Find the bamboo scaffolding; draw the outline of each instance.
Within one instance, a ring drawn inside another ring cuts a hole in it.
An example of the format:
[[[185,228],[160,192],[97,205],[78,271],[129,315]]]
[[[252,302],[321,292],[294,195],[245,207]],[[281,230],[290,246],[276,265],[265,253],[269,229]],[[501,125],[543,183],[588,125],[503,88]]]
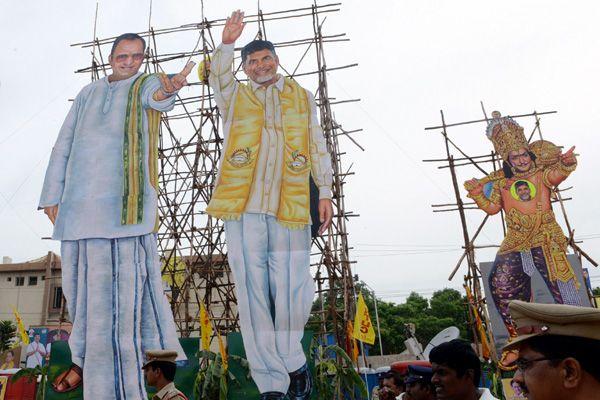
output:
[[[497,363],[497,353],[493,350],[494,344],[487,306],[481,283],[481,275],[476,260],[476,250],[501,247],[497,244],[475,244],[485,226],[489,224],[490,218],[486,215],[478,226],[474,234],[470,234],[468,227],[466,214],[466,210],[480,210],[473,201],[463,201],[463,196],[459,187],[457,177],[457,171],[458,167],[471,166],[487,176],[488,172],[480,165],[491,163],[494,170],[502,169],[501,160],[493,150],[490,154],[470,156],[457,145],[449,136],[448,129],[467,125],[487,123],[489,120],[482,102],[481,104],[484,119],[473,120],[447,124],[443,111],[440,111],[442,124],[437,126],[426,127],[425,131],[439,131],[443,139],[446,153],[445,158],[426,159],[422,162],[433,163],[442,163],[436,168],[449,170],[455,197],[455,202],[431,205],[433,213],[444,212],[458,212],[464,243],[462,247],[464,251],[447,279],[452,280],[466,260],[467,269],[464,277],[465,287],[469,289],[473,295],[474,302],[482,318],[488,341],[492,347],[492,360]],[[580,248],[574,238],[574,233],[567,215],[565,202],[572,199],[571,197],[564,198],[561,193],[571,189],[570,187],[565,188],[554,188],[552,204],[559,203],[569,234],[568,243],[580,260],[584,258],[595,266],[599,266],[591,257]],[[530,142],[536,134],[543,140],[540,121],[540,116],[555,114],[556,111],[539,112],[535,111],[531,113],[512,115],[511,118],[535,118],[535,125],[529,137]],[[500,220],[504,235],[506,235],[506,224],[503,211],[500,211]],[[471,326],[474,336],[478,340],[475,328]],[[455,158],[453,152],[457,152],[459,156]],[[475,323],[470,317],[470,324]]]
[[[168,282],[167,294],[178,330],[182,337],[199,335],[199,304],[204,303],[217,331],[223,334],[239,330],[239,325],[234,286],[227,258],[227,246],[222,222],[207,215],[205,210],[215,184],[219,160],[223,149],[223,136],[219,122],[220,114],[211,89],[201,82],[195,82],[179,94],[173,110],[162,117],[159,144],[159,224],[158,241],[163,267],[163,276]],[[339,138],[343,137],[360,149],[364,150],[352,135],[363,129],[343,129],[333,114],[332,106],[353,103],[360,99],[337,99],[329,94],[326,74],[358,66],[354,63],[327,67],[324,45],[336,45],[348,41],[344,33],[326,34],[322,33],[323,16],[338,13],[340,2],[272,12],[259,11],[244,18],[249,30],[255,23],[259,28],[258,36],[265,37],[276,21],[295,20],[308,29],[299,39],[275,42],[275,47],[306,47],[298,62],[281,67],[284,73],[295,78],[301,77],[314,80],[317,88],[315,95],[327,146],[332,155],[334,220],[328,232],[312,241],[311,267],[316,284],[316,294],[321,306],[314,314],[320,335],[333,334],[338,343],[343,343],[347,321],[353,317],[354,309],[352,264],[356,262],[350,259],[346,221],[359,215],[345,209],[344,185],[348,177],[354,174],[349,166],[345,168]],[[216,47],[213,29],[217,28],[219,37],[226,18],[207,20],[203,14],[199,22],[161,29],[153,28],[150,11],[147,31],[137,33],[147,40],[144,72],[168,72],[168,62],[196,57],[206,60]],[[104,58],[116,36],[97,39],[95,28],[93,40],[71,45],[92,51],[91,65],[77,69],[75,73],[90,73],[92,81],[110,74],[110,66]],[[183,33],[189,35],[195,32],[199,35],[193,49],[171,47],[162,52],[157,43],[163,38]],[[237,81],[243,82],[247,80],[238,67],[235,72]]]

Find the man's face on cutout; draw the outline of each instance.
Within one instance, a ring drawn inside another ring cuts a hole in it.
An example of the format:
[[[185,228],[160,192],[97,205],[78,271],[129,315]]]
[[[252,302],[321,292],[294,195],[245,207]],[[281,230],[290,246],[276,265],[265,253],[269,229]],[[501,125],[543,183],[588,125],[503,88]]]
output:
[[[117,45],[113,53],[109,57],[109,62],[112,68],[112,74],[115,80],[122,80],[127,79],[135,75],[139,71],[144,59],[144,50],[142,41],[137,39],[131,40],[124,39],[120,41]]]
[[[518,172],[525,172],[529,171],[532,167],[532,160],[528,150],[525,148],[521,148],[518,150],[509,152],[508,159],[509,164]]]
[[[277,56],[267,49],[256,51],[248,55],[243,65],[243,70],[250,79],[255,82],[261,84],[271,81],[275,78],[279,64]]]
[[[522,201],[530,201],[531,199],[531,191],[528,184],[522,184],[518,186],[517,185],[516,190],[517,194]]]

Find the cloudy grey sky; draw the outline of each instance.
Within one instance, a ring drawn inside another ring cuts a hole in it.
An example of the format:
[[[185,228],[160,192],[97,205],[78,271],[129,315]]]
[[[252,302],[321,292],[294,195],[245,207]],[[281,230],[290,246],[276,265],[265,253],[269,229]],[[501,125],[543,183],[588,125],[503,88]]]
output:
[[[346,32],[350,42],[329,45],[326,49],[330,67],[358,62],[359,67],[329,74],[330,94],[338,99],[361,98],[361,102],[336,106],[336,116],[346,129],[365,129],[354,137],[367,149],[363,153],[342,137],[342,145],[356,173],[346,186],[346,207],[362,216],[349,221],[351,256],[358,261],[355,271],[385,299],[399,302],[412,290],[428,295],[442,287],[461,287],[464,267],[452,283],[446,280],[461,253],[461,233],[457,213],[433,214],[430,205],[453,201],[448,170],[441,170],[420,160],[443,156],[444,150],[439,132],[425,133],[424,127],[440,124],[440,110],[444,109],[447,123],[482,118],[480,99],[490,113],[494,108],[508,114],[555,110],[559,113],[541,119],[545,138],[565,146],[576,145],[581,165],[568,182],[573,199],[566,206],[577,237],[586,238],[582,247],[600,261],[600,193],[597,176],[600,169],[599,127],[600,39],[600,3],[593,1],[432,1],[426,0],[368,1],[343,1],[340,13],[329,15],[323,29],[328,35]],[[17,2],[1,0],[0,27],[0,116],[0,253],[19,261],[40,257],[50,250],[59,252],[59,243],[40,239],[51,234],[51,225],[36,207],[49,153],[69,106],[68,102],[91,78],[72,72],[90,63],[90,51],[69,45],[92,39],[95,1]],[[108,37],[127,31],[144,31],[148,25],[148,1],[100,0],[97,36]],[[197,22],[200,18],[200,1],[154,0],[152,26],[162,28]],[[456,141],[472,154],[487,153],[492,149],[484,134],[484,124],[450,130]],[[269,39],[276,41],[293,39],[310,32],[310,19],[273,23],[268,29]],[[254,13],[256,1],[204,1],[207,19],[223,18],[234,7]],[[306,0],[261,0],[264,12],[311,5]],[[479,244],[497,244],[501,238],[497,216],[483,233]],[[161,43],[165,49],[191,50],[196,42],[193,35],[185,41]],[[292,65],[299,56],[291,50],[281,53],[282,63]],[[483,214],[471,210],[468,221],[472,231]],[[466,167],[459,177],[460,181],[480,174]],[[257,27],[249,24],[241,41],[250,40]],[[494,250],[478,254],[479,262],[493,259]],[[600,286],[600,271],[591,269],[594,283]],[[534,120],[519,120],[530,131]],[[173,63],[173,70],[183,67],[183,62]]]

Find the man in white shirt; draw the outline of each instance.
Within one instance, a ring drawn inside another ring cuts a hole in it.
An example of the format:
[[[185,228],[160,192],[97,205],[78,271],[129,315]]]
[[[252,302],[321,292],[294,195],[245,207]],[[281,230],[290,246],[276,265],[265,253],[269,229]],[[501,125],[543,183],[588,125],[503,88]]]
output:
[[[432,367],[433,374],[431,381],[436,389],[436,400],[499,400],[486,388],[479,388],[478,386],[481,379],[481,366],[479,358],[469,343],[463,340],[456,339],[449,342],[441,344],[431,350],[429,357]]]
[[[227,20],[223,32],[222,43],[213,54],[209,82],[223,120],[224,142],[217,182],[207,209],[207,214],[224,220],[229,262],[235,280],[241,331],[251,373],[263,400],[280,400],[287,395],[291,400],[309,399],[312,383],[300,342],[314,300],[314,282],[310,273],[310,228],[309,177],[313,178],[319,190],[319,204],[320,234],[327,230],[331,223],[333,212],[331,200],[332,169],[330,156],[316,114],[316,106],[313,96],[292,79],[285,78],[277,73],[279,62],[272,42],[260,40],[251,41],[242,49],[242,67],[249,79],[248,85],[237,82],[232,71],[235,43],[244,28],[243,13],[238,10]]]
[[[46,351],[43,344],[40,341],[40,334],[35,334],[34,341],[30,343],[27,347],[27,351],[26,368],[34,368],[39,365],[42,365],[42,361],[46,354]]]

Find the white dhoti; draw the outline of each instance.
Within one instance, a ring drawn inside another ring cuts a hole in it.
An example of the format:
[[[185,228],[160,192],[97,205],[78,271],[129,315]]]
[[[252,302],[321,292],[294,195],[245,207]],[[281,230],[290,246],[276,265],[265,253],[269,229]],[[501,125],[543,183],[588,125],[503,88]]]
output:
[[[301,344],[305,325],[310,313],[315,291],[314,282],[310,273],[310,230],[308,225],[302,230],[291,230],[280,225],[274,217],[264,214],[242,214],[240,221],[226,221],[225,226],[228,251],[228,259],[235,283],[241,331],[245,350],[253,379],[261,393],[272,391],[286,393],[290,382],[288,374],[302,367],[306,361]]]
[[[61,245],[63,290],[73,327],[69,342],[73,362],[83,368],[84,399],[97,399],[99,395],[104,399],[147,399],[142,369],[145,350],[151,349],[169,349],[178,351],[180,359],[185,359],[185,355],[179,343],[171,310],[163,290],[155,234],[114,239],[85,239],[74,241],[62,241]]]

